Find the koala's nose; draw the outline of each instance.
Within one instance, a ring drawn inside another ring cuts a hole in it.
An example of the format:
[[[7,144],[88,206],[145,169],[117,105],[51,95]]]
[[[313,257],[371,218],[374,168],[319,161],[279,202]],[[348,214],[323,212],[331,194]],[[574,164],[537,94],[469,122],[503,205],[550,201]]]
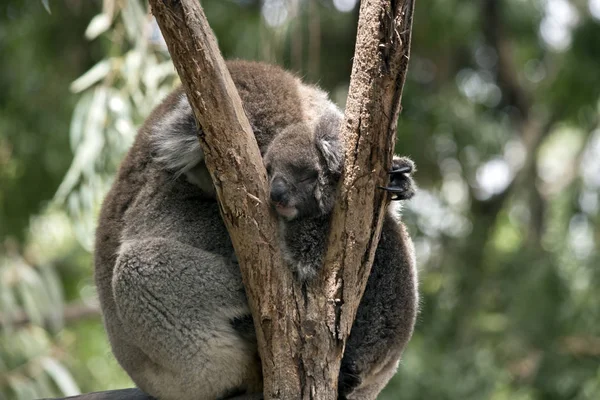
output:
[[[277,177],[272,181],[271,185],[270,196],[271,200],[275,203],[281,203],[285,204],[289,199],[289,190],[288,186],[285,181],[281,178]]]

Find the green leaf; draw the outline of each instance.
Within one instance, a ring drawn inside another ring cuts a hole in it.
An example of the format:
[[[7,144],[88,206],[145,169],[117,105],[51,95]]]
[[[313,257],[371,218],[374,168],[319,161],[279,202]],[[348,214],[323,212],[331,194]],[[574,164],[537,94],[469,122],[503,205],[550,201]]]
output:
[[[49,4],[49,0],[41,0],[42,3],[44,7],[49,14],[52,14],[51,11]]]
[[[92,40],[108,30],[110,28],[112,21],[109,15],[105,14],[106,13],[102,13],[97,15],[92,19],[87,28],[85,32],[85,36],[88,40]]]
[[[54,381],[65,396],[72,396],[80,394],[81,391],[71,375],[64,367],[64,366],[54,359],[49,357],[44,357],[40,363],[43,368]]]
[[[70,90],[74,93],[79,93],[95,84],[101,80],[106,77],[111,70],[112,66],[112,59],[106,59],[99,62],[95,65],[89,70],[70,84]]]

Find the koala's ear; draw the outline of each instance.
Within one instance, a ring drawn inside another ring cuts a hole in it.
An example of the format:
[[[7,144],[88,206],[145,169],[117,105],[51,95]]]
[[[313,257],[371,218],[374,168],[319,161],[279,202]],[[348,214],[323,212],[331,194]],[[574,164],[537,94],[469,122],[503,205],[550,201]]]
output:
[[[315,137],[317,147],[326,161],[328,170],[332,173],[337,174],[342,172],[344,160],[344,146],[340,131],[343,116],[337,112],[326,112],[320,119],[316,127]]]

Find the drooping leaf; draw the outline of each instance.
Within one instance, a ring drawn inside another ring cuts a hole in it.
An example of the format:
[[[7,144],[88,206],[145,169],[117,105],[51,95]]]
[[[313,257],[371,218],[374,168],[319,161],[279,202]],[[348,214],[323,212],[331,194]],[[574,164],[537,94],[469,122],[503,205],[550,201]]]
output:
[[[106,13],[102,13],[95,16],[90,22],[85,32],[85,36],[88,40],[92,40],[108,30],[110,28],[112,21],[109,15],[105,14]]]

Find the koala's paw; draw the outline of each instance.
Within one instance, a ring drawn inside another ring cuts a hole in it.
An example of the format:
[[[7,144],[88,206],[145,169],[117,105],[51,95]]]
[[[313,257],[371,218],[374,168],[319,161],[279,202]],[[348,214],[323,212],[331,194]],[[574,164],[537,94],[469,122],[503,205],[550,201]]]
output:
[[[413,197],[415,193],[415,185],[411,175],[415,170],[415,166],[413,161],[405,157],[394,157],[391,170],[389,171],[390,181],[387,187],[382,187],[380,188],[392,193],[392,201],[409,199]]]

